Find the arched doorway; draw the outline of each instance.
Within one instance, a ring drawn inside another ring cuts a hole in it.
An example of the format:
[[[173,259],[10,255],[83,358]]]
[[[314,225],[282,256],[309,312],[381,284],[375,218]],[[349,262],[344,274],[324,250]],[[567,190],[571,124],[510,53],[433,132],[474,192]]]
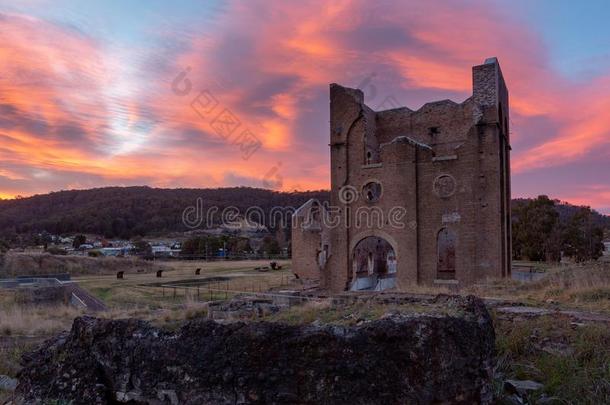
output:
[[[456,255],[456,237],[455,232],[447,228],[442,228],[437,235],[437,279],[444,280],[451,280],[455,279]]]
[[[390,243],[381,237],[375,236],[371,236],[361,239],[355,246],[352,253],[352,278],[351,291],[369,290],[378,291],[395,287],[396,265],[397,261],[395,252]]]

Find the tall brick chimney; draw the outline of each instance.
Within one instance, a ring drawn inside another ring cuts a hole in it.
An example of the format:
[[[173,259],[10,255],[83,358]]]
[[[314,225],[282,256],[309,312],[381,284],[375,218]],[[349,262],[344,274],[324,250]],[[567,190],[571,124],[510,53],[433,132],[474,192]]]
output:
[[[475,105],[474,114],[474,119],[475,123],[497,123],[508,141],[509,130],[508,125],[509,120],[508,113],[508,92],[497,57],[486,58],[484,64],[473,67],[473,96]]]

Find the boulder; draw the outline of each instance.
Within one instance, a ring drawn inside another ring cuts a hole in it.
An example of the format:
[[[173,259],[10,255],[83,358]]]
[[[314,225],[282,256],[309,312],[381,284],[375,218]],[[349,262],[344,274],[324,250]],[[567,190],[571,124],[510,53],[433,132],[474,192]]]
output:
[[[490,317],[483,303],[475,297],[451,298],[459,308],[459,315],[393,313],[385,318],[353,326],[337,324],[299,325],[265,322],[238,322],[223,324],[203,319],[190,321],[173,331],[157,328],[144,321],[132,319],[112,320],[82,317],[76,319],[71,330],[46,342],[37,350],[24,356],[16,393],[26,404],[65,400],[77,404],[229,404],[332,403],[336,404],[441,403],[490,403],[492,399],[492,372],[494,345],[494,331]]]

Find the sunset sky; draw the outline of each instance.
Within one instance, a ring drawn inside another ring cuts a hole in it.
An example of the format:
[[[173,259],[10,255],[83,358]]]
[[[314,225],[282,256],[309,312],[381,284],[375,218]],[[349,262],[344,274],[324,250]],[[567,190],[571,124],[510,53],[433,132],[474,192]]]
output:
[[[111,185],[148,185],[158,187],[214,187],[242,185],[290,190],[329,188],[328,83],[335,82],[365,90],[365,102],[375,109],[389,97],[414,110],[429,101],[449,98],[460,103],[471,93],[471,67],[497,55],[510,91],[513,198],[543,194],[610,213],[610,4],[606,1],[316,1],[124,1],[0,0],[0,198]],[[212,120],[219,112],[240,123],[230,135]],[[245,139],[260,141],[260,149],[243,147]],[[187,69],[186,82],[178,76]]]

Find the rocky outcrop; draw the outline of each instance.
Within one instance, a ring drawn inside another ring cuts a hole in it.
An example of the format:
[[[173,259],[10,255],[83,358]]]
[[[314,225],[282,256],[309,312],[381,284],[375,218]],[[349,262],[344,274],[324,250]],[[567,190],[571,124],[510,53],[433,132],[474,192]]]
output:
[[[489,403],[491,399],[491,371],[494,346],[494,332],[489,315],[479,298],[450,298],[460,314],[455,316],[395,313],[381,319],[354,326],[328,325],[293,325],[265,322],[239,322],[222,324],[209,320],[193,320],[174,331],[160,329],[140,320],[110,320],[82,317],[75,320],[71,331],[48,341],[36,351],[24,356],[24,367],[20,374],[17,393],[25,403],[40,403],[47,400],[73,400],[72,404],[117,403],[150,404],[227,404],[250,403],[264,404],[295,403],[303,404],[326,403],[341,404],[410,403]]]

